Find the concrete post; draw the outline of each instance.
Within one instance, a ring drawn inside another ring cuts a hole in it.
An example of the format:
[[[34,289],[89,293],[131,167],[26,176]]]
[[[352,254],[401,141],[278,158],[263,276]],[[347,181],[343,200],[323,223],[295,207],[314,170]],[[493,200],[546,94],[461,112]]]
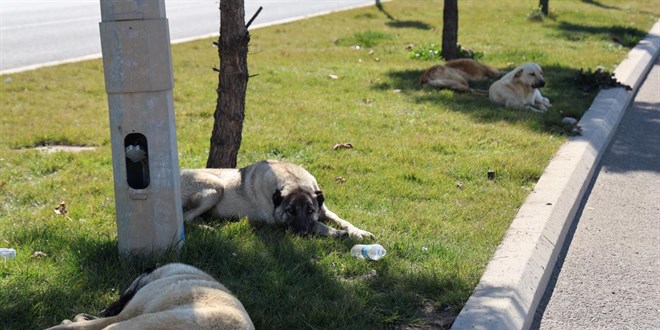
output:
[[[100,31],[106,89],[108,95],[119,253],[123,256],[161,254],[169,249],[177,249],[183,242],[184,234],[172,89],[173,79],[168,22],[166,18],[164,0],[101,0],[101,16]]]

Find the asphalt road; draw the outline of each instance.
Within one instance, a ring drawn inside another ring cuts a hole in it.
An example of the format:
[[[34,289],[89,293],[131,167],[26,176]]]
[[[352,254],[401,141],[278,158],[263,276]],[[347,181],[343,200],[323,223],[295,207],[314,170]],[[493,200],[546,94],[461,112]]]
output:
[[[657,329],[660,324],[660,77],[660,60],[656,60],[655,64],[635,98],[634,103],[629,106],[611,143],[603,157],[590,191],[585,197],[576,223],[570,231],[545,295],[540,304],[532,329]]]
[[[98,25],[100,21],[100,0],[0,0],[0,73],[38,65],[48,64],[80,58],[99,56],[101,51]],[[217,35],[219,28],[219,0],[165,0],[166,10],[170,28],[170,39],[174,42],[190,38]],[[251,26],[256,27],[270,23],[373,3],[375,0],[245,0],[246,21],[262,6],[263,10]]]

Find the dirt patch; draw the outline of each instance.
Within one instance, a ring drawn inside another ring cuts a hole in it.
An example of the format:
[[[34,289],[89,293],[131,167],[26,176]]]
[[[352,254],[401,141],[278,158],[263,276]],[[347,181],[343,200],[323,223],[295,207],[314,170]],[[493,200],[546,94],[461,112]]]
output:
[[[430,302],[425,302],[421,310],[421,314],[422,324],[418,325],[408,325],[396,328],[399,330],[446,330],[450,329],[454,321],[457,316],[457,312],[450,308],[446,308],[442,310],[437,310]]]
[[[42,146],[34,148],[34,149],[48,154],[58,152],[69,152],[76,153],[84,151],[89,151],[96,150],[96,147],[82,146],[57,145],[50,145],[46,146]]]

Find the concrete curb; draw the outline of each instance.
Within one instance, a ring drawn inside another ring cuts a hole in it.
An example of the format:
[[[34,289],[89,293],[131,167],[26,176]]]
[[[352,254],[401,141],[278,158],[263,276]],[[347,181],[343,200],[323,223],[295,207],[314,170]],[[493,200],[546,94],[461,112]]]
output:
[[[645,39],[629,52],[627,57],[615,70],[615,76],[621,82],[632,87],[633,91],[627,91],[623,88],[615,88],[601,91],[580,121],[583,132],[581,136],[570,138],[559,150],[520,209],[477,286],[452,326],[453,330],[472,329],[528,329],[533,322],[536,309],[545,291],[567,233],[598,164],[627,108],[632,101],[643,80],[660,53],[660,20],[658,20]]]

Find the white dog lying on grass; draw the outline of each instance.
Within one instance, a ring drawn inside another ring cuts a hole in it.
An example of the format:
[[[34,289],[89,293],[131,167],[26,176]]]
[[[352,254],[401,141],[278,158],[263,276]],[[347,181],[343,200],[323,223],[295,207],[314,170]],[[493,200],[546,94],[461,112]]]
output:
[[[84,314],[77,315],[73,321],[65,320],[59,325],[52,327],[47,330],[82,329],[92,330],[97,329],[160,329],[164,330],[185,329],[237,329],[252,330],[254,326],[247,312],[239,300],[225,287],[208,274],[192,266],[179,263],[171,263],[144,273],[135,279],[128,289],[124,291],[119,299],[101,312],[101,317]]]
[[[493,102],[511,108],[528,109],[537,112],[545,112],[552,106],[549,100],[541,94],[538,88],[545,86],[542,68],[538,64],[530,62],[516,68],[491,85],[489,92],[489,99]]]

